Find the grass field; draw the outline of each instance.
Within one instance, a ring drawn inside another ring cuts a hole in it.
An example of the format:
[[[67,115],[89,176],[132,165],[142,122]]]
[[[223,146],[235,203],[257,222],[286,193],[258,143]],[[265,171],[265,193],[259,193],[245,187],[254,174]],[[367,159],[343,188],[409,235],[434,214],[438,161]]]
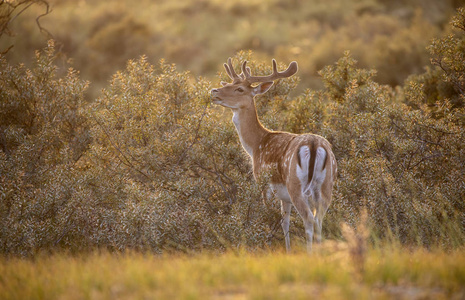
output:
[[[395,246],[368,250],[361,258],[354,259],[345,244],[328,242],[317,248],[311,256],[300,250],[288,255],[279,251],[263,251],[259,253],[240,251],[218,254],[208,253],[189,255],[160,255],[133,253],[113,254],[106,252],[75,256],[62,254],[49,255],[30,260],[0,258],[0,293],[2,299],[227,299],[310,299],[314,298],[333,299],[465,299],[465,257],[463,249],[446,252],[442,250],[406,249]]]

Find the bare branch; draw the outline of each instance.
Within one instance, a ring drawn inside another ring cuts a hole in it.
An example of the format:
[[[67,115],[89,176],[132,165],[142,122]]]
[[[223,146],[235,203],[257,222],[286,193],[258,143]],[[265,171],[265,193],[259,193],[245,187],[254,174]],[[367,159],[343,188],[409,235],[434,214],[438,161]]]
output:
[[[5,34],[9,36],[14,36],[13,32],[10,31],[10,27],[13,22],[22,14],[34,4],[45,5],[45,12],[36,18],[36,23],[39,29],[42,34],[46,35],[47,39],[53,39],[53,35],[46,29],[41,25],[40,20],[43,17],[47,15],[52,11],[49,3],[45,0],[25,0],[21,1],[9,2],[2,0],[0,3],[0,8],[2,8],[0,16],[0,38]],[[11,45],[1,52],[0,51],[0,55],[4,55],[9,52],[13,45]]]
[[[40,19],[45,16],[52,12],[52,11],[48,2],[44,0],[40,0],[46,7],[46,12],[40,15],[36,18],[36,23],[38,27],[40,30],[40,32],[47,35],[47,39],[52,39],[54,38],[53,35],[40,24]]]

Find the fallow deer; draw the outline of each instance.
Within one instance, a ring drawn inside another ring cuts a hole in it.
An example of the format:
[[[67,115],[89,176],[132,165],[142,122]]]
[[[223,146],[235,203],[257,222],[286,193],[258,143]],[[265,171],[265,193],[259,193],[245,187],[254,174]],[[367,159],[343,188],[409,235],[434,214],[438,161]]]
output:
[[[336,161],[329,142],[321,136],[313,134],[296,134],[268,130],[259,121],[255,106],[254,97],[268,91],[277,79],[289,77],[295,74],[298,69],[297,62],[291,62],[288,68],[282,72],[278,72],[276,61],[272,59],[273,73],[267,76],[252,76],[246,60],[242,64],[242,73],[237,76],[230,57],[224,65],[226,72],[233,81],[232,83],[221,83],[223,87],[211,90],[212,102],[233,110],[232,120],[237,130],[242,146],[252,159],[253,171],[255,179],[265,172],[271,172],[270,181],[270,191],[274,192],[281,201],[282,223],[285,239],[286,250],[290,252],[290,239],[289,234],[290,214],[293,205],[303,220],[307,242],[307,251],[311,251],[315,227],[315,237],[317,242],[321,242],[322,221],[331,202],[332,189],[336,176],[337,168]]]

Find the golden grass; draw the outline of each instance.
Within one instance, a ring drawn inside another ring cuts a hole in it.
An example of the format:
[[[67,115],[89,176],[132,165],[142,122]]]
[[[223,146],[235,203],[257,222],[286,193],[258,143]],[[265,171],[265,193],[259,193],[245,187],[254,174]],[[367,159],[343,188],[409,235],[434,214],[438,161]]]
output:
[[[32,260],[1,258],[0,263],[0,293],[2,299],[225,299],[307,299],[311,298],[336,299],[463,299],[465,295],[465,255],[463,250],[446,251],[406,250],[401,248],[369,250],[366,254],[363,274],[359,274],[345,246],[327,243],[316,249],[311,256],[300,250],[290,255],[280,252],[262,252],[253,254],[247,252],[218,254],[208,253],[189,255],[158,255],[134,253],[114,254],[105,252],[74,256],[62,254],[39,257]]]

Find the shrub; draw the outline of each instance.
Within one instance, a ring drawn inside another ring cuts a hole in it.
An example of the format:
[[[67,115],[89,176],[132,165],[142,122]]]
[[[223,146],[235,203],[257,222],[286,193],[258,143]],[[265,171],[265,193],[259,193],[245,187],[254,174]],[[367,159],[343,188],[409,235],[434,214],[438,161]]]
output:
[[[403,93],[373,82],[374,72],[356,68],[355,61],[347,52],[334,66],[328,66],[320,72],[326,87],[322,93],[308,93],[297,98],[294,105],[307,108],[303,110],[291,110],[292,129],[314,130],[326,137],[333,145],[338,162],[339,177],[336,185],[334,201],[328,215],[329,223],[344,219],[355,226],[361,210],[367,208],[375,234],[380,237],[392,234],[405,243],[417,243],[430,245],[438,243],[452,245],[463,243],[463,225],[465,213],[462,201],[464,197],[463,179],[463,123],[459,120],[464,110],[454,109],[447,102],[440,107],[443,118],[435,118],[431,109],[424,105],[425,97],[418,83],[410,82]],[[399,101],[403,96],[408,103],[415,103],[415,109]],[[309,120],[307,127],[301,120]],[[321,103],[326,103],[327,109],[322,108]],[[316,124],[311,124],[312,118],[316,118]],[[334,224],[328,228],[335,228]]]
[[[1,56],[0,87],[0,179],[1,249],[2,253],[15,253],[28,254],[46,246],[51,246],[60,242],[60,236],[69,230],[69,218],[72,208],[82,195],[78,177],[74,177],[78,169],[78,164],[90,141],[86,119],[82,112],[83,106],[83,96],[88,83],[79,79],[78,71],[71,69],[61,78],[57,78],[57,68],[53,63],[56,57],[53,42],[49,42],[48,47],[41,52],[37,52],[35,63],[32,69],[26,69],[23,65],[11,66]]]
[[[79,251],[101,248],[120,251],[127,249],[157,252],[245,247],[250,248],[283,245],[278,202],[261,201],[266,182],[254,182],[248,158],[241,147],[228,110],[210,104],[211,82],[201,78],[195,79],[187,72],[180,72],[162,60],[158,65],[152,65],[145,56],[129,61],[125,69],[117,72],[99,98],[91,103],[83,101],[89,83],[80,79],[77,71],[70,69],[65,72],[56,66],[57,55],[53,42],[36,54],[34,65],[30,68],[20,65],[13,66],[0,56],[0,251],[7,255],[33,255],[38,252],[65,249]],[[376,71],[358,68],[357,63],[348,52],[334,64],[320,70],[324,88],[319,91],[308,90],[294,98],[289,96],[300,80],[296,76],[276,82],[270,91],[256,100],[260,120],[270,129],[299,133],[310,132],[322,135],[331,142],[338,162],[339,175],[323,230],[326,237],[341,237],[340,224],[342,220],[355,227],[361,212],[366,210],[373,237],[382,239],[392,237],[406,244],[451,247],[464,244],[465,238],[465,182],[465,141],[461,56],[461,39],[455,36],[435,41],[431,47],[435,68],[427,68],[426,73],[409,77],[402,87],[394,88],[375,82]],[[271,72],[269,63],[256,63],[251,52],[239,52],[234,59],[237,69],[240,62],[247,58],[252,73],[260,75]],[[300,219],[294,218],[291,234],[303,236]],[[454,23],[461,28],[463,11],[459,11]],[[229,80],[223,72],[219,78]]]
[[[110,86],[97,101],[92,110],[92,134],[94,141],[89,152],[92,168],[97,168],[101,182],[97,188],[102,199],[113,199],[122,205],[124,211],[129,205],[151,207],[139,219],[150,220],[142,230],[133,230],[136,223],[127,225],[132,234],[138,232],[154,242],[141,245],[157,251],[174,248],[179,249],[223,248],[232,245],[257,246],[269,243],[280,219],[278,213],[266,214],[270,210],[262,207],[260,188],[254,184],[248,160],[242,150],[232,124],[222,119],[220,111],[213,112],[210,106],[210,83],[201,79],[191,85],[188,72],[178,73],[174,66],[161,62],[158,67],[149,64],[145,57],[129,62],[126,70],[118,73],[114,76]],[[118,195],[112,197],[108,184],[115,184],[114,177],[118,178]],[[125,248],[129,245],[121,238],[117,248]],[[280,92],[276,90],[272,95],[276,96]]]
[[[438,97],[434,100],[448,99],[456,106],[464,106],[465,82],[464,76],[465,68],[465,8],[458,8],[457,14],[453,18],[451,23],[454,28],[459,30],[457,35],[451,34],[445,37],[438,39],[434,39],[432,43],[428,48],[432,56],[431,63],[443,71],[440,75],[442,80],[435,84],[426,84],[425,87],[431,90],[424,90],[430,98],[434,97],[437,93]],[[455,91],[452,92],[450,87]]]

